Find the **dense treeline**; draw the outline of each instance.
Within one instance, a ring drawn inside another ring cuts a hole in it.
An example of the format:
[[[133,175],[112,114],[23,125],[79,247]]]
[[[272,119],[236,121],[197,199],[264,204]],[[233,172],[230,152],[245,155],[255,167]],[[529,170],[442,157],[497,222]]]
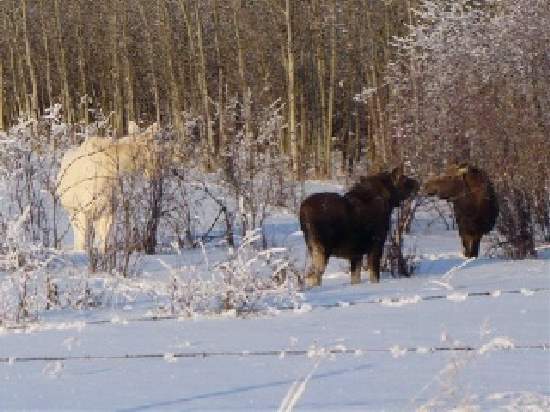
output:
[[[132,122],[157,123],[190,140],[208,170],[224,169],[228,180],[235,180],[234,157],[246,147],[243,163],[251,168],[265,165],[265,151],[271,151],[272,167],[283,168],[292,178],[353,174],[403,161],[421,178],[453,161],[471,161],[485,168],[498,184],[503,213],[501,232],[509,244],[521,244],[519,257],[533,252],[536,232],[549,236],[550,92],[550,5],[544,0],[496,1],[334,0],[0,0],[0,130],[6,130],[21,119],[41,119],[55,104],[61,105],[63,120],[79,132],[95,121],[100,133],[125,136]],[[252,190],[239,189],[242,197]]]
[[[367,149],[371,159],[384,158],[385,151],[378,147],[389,132],[387,115],[384,110],[390,93],[384,85],[385,70],[392,55],[390,43],[393,36],[405,34],[410,20],[409,1],[320,0],[308,1],[257,0],[253,1],[187,0],[110,0],[100,1],[78,0],[0,1],[4,37],[0,41],[4,98],[2,122],[4,128],[21,116],[39,116],[54,102],[63,103],[65,121],[70,123],[91,122],[89,109],[101,110],[110,119],[114,135],[125,135],[129,121],[156,120],[182,130],[186,116],[201,117],[200,138],[207,146],[208,161],[215,161],[235,132],[226,118],[236,113],[228,107],[237,105],[238,124],[252,140],[257,134],[258,118],[264,109],[274,104],[283,105],[286,121],[281,143],[291,158],[296,172],[306,160],[318,174],[330,175],[333,169],[331,154],[337,151],[350,163],[362,158]],[[364,88],[379,89],[368,106],[353,98]]]

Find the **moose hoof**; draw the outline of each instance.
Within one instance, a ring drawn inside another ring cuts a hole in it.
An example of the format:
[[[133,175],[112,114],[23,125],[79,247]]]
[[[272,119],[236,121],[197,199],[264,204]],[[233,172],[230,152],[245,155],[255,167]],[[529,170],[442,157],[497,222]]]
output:
[[[321,286],[321,281],[320,277],[312,276],[308,276],[306,279],[306,287],[310,288],[313,287]]]
[[[361,282],[361,278],[359,277],[351,277],[351,284],[353,285],[360,284]]]

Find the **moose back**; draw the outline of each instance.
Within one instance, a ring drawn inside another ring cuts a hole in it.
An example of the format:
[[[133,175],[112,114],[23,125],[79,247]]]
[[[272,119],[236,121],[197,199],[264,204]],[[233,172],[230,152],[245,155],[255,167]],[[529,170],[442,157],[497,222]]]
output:
[[[391,172],[385,172],[362,178],[345,195],[334,193],[319,193],[311,195],[302,202],[300,209],[300,223],[307,247],[311,263],[306,275],[306,286],[319,286],[330,256],[334,256],[349,259],[351,267],[351,284],[360,283],[362,260],[364,254],[368,255],[369,281],[379,283],[380,271],[380,262],[393,208],[398,206],[400,202],[414,194],[420,186],[416,180],[403,175],[401,168],[396,168]]]

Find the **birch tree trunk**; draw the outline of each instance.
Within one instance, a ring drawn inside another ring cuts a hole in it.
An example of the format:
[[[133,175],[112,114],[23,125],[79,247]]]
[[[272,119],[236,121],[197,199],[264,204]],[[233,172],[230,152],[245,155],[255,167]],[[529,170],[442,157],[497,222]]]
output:
[[[68,124],[72,124],[74,119],[73,112],[73,108],[70,93],[67,69],[65,48],[62,36],[62,29],[60,7],[60,0],[54,0],[54,5],[56,25],[56,34],[59,51],[59,61],[58,63],[62,85],[63,107],[65,120]]]
[[[121,86],[121,71],[119,55],[119,23],[120,15],[119,6],[121,0],[113,0],[112,7],[111,27],[112,45],[111,54],[112,52],[112,76],[113,98],[113,107],[112,111],[113,119],[113,136],[118,138],[122,136],[124,132],[124,111],[123,92]]]
[[[296,132],[295,95],[294,84],[295,80],[294,75],[294,67],[293,36],[291,2],[290,0],[286,0],[286,9],[285,13],[287,33],[287,64],[288,96],[288,122],[290,147],[291,161],[291,165],[294,176],[298,176],[298,148]]]
[[[183,122],[181,114],[182,107],[181,102],[182,101],[179,90],[174,70],[173,51],[171,36],[172,29],[169,15],[168,14],[163,0],[158,0],[157,4],[160,22],[160,27],[164,48],[166,52],[166,70],[169,81],[170,111],[172,122],[178,132],[179,133],[183,134]]]
[[[133,77],[130,62],[129,54],[128,15],[127,5],[124,1],[125,6],[123,10],[122,41],[123,51],[122,55],[123,61],[124,82],[124,87],[126,91],[126,96],[125,105],[129,126],[130,122],[136,124],[135,104],[133,82]]]
[[[367,32],[370,43],[370,53],[371,61],[366,74],[368,90],[373,90],[368,94],[367,101],[368,125],[368,136],[367,147],[368,169],[374,168],[375,170],[378,161],[379,139],[379,118],[377,109],[378,95],[378,87],[376,75],[377,43],[376,43],[370,6],[368,3],[366,6],[366,17],[368,30]]]
[[[78,42],[78,57],[79,79],[79,87],[80,91],[79,93],[80,121],[87,125],[89,122],[89,115],[88,111],[89,99],[87,89],[86,62],[84,46],[84,42],[83,19],[81,7],[77,7],[78,23],[76,34]]]
[[[17,51],[16,55],[17,61],[18,73],[17,71],[20,86],[21,96],[21,100],[23,104],[24,110],[24,114],[26,118],[30,118],[32,109],[31,108],[31,101],[30,96],[28,92],[28,87],[26,79],[25,66],[25,58],[21,52],[19,44],[16,49]],[[19,34],[17,29],[17,38],[19,38]]]
[[[46,108],[53,106],[52,82],[51,77],[52,71],[51,73],[50,51],[49,40],[46,28],[45,15],[45,11],[44,0],[40,0],[40,18],[42,35],[42,39],[45,56],[44,58],[45,62],[46,89],[48,101],[43,103]]]
[[[21,52],[19,42],[20,33],[19,32],[19,25],[16,20],[16,10],[14,13],[12,24],[13,27],[12,34],[13,47],[17,70],[18,71],[14,73],[17,79],[20,98],[20,111],[19,115],[23,114],[27,117],[29,117],[31,112],[30,103],[28,96],[28,92],[25,73],[24,70],[24,58]]]
[[[219,13],[219,4],[218,0],[214,0],[214,22],[215,26],[214,31],[214,41],[216,52],[216,57],[218,69],[218,134],[219,134],[217,147],[215,150],[216,154],[221,152],[223,157],[226,151],[225,132],[224,125],[225,103],[223,86],[224,82],[223,67],[221,57],[219,37],[218,31],[220,30]]]
[[[138,2],[138,5],[140,16],[143,22],[143,32],[145,36],[146,43],[147,49],[147,57],[149,68],[149,72],[151,76],[152,80],[152,89],[154,100],[156,119],[157,124],[160,126],[161,124],[161,117],[160,112],[161,108],[160,99],[160,94],[157,74],[155,68],[156,66],[154,62],[154,47],[153,40],[151,35],[150,26],[148,22],[146,14],[142,4]]]
[[[300,95],[300,158],[299,177],[300,179],[304,178],[306,170],[307,162],[306,160],[309,147],[308,148],[307,127],[307,111],[305,99],[305,92],[302,84],[302,89]]]
[[[32,60],[31,51],[31,47],[27,24],[27,6],[28,8],[27,0],[22,0],[21,6],[22,8],[22,28],[25,44],[25,51],[26,63],[28,68],[31,84],[32,90],[30,108],[31,112],[30,113],[30,118],[37,120],[39,115],[38,98],[38,83],[35,68]]]
[[[204,50],[203,46],[202,25],[199,13],[198,6],[196,6],[195,14],[196,16],[197,38],[200,66],[200,76],[199,74],[203,109],[205,120],[205,125],[207,141],[207,150],[206,159],[207,169],[212,169],[214,157],[215,156],[214,149],[213,132],[211,123],[209,99],[206,74],[206,66]]]
[[[330,67],[329,89],[328,108],[326,124],[327,124],[325,138],[325,173],[327,177],[331,178],[332,166],[331,156],[332,154],[332,132],[333,126],[334,104],[335,83],[336,67],[336,27],[337,19],[336,0],[332,0],[332,7],[331,11],[332,15],[332,19],[330,39],[331,52]]]
[[[419,123],[420,109],[417,82],[417,75],[416,56],[414,47],[411,47],[410,52],[410,68],[409,66],[412,91],[414,106],[414,138],[418,141],[414,144],[417,158],[422,150],[422,140],[419,135],[420,133]],[[413,24],[415,23],[413,19],[413,6],[411,0],[407,0],[407,12],[409,23],[409,30],[413,30]]]
[[[0,60],[0,131],[3,131],[7,129],[5,124],[4,117],[4,80],[3,71],[4,73],[3,66],[3,62],[1,58]]]
[[[237,47],[238,69],[240,85],[241,99],[241,103],[243,110],[245,142],[247,148],[250,154],[248,159],[252,159],[252,137],[250,121],[250,93],[245,76],[244,61],[244,53],[240,30],[238,15],[240,7],[235,4],[233,18],[235,33]]]
[[[21,115],[22,111],[22,105],[19,90],[18,80],[17,73],[17,63],[15,55],[15,49],[14,40],[12,34],[11,26],[9,20],[7,13],[4,19],[4,33],[10,33],[8,42],[9,46],[11,80],[13,91],[13,101],[11,113],[10,117],[17,119]]]
[[[200,84],[201,82],[199,70],[197,70],[196,65],[197,57],[196,52],[196,48],[191,17],[189,11],[187,7],[188,0],[179,0],[179,5],[184,17],[189,45],[188,49],[189,51],[189,71],[190,79],[196,79],[196,83],[199,87],[198,93],[200,94]],[[191,93],[191,106],[195,108],[198,104],[199,99],[197,97],[197,88],[192,86]]]
[[[317,76],[320,104],[320,111],[317,116],[319,124],[316,139],[316,157],[315,168],[317,173],[324,174],[325,163],[324,156],[326,156],[325,149],[326,123],[326,107],[325,84],[325,55],[323,47],[322,29],[321,27],[322,21],[321,12],[318,8],[319,4],[315,1],[314,6],[314,11],[316,18],[316,24],[318,28],[316,54]]]

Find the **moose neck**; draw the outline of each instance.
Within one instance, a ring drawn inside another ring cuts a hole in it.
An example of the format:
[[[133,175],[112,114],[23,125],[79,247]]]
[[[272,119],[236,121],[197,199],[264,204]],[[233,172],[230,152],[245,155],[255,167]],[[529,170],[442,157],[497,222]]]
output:
[[[128,137],[118,140],[116,145],[118,168],[124,171],[137,171],[146,161],[146,159],[150,150],[149,144],[149,140],[140,136]]]

